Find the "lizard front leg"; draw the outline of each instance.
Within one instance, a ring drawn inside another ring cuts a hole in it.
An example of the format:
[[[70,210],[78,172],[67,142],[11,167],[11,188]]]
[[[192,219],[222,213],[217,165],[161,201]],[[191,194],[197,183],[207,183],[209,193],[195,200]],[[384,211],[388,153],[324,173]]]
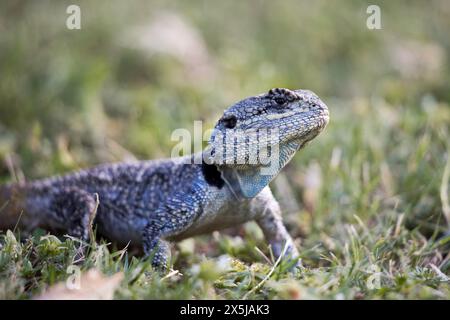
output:
[[[283,224],[280,207],[278,203],[272,194],[269,188],[265,188],[255,200],[257,202],[253,204],[253,210],[259,210],[259,215],[256,220],[260,228],[261,228],[266,239],[268,241],[275,256],[278,257],[282,254],[285,248],[285,257],[292,259],[298,258],[299,254],[297,249],[294,244],[293,240]]]
[[[176,236],[190,227],[199,213],[201,200],[198,197],[198,195],[187,195],[177,193],[176,195],[169,198],[151,217],[143,232],[143,247],[145,255],[152,257],[152,265],[158,269],[163,269],[167,268],[171,257],[169,244],[165,239],[169,237]]]

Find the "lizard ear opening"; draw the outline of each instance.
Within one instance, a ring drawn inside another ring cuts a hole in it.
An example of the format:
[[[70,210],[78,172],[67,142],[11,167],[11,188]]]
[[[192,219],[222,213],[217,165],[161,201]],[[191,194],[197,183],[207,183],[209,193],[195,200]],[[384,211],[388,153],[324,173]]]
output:
[[[237,117],[233,115],[229,115],[229,116],[223,118],[221,121],[227,129],[232,129],[236,127],[237,121]]]

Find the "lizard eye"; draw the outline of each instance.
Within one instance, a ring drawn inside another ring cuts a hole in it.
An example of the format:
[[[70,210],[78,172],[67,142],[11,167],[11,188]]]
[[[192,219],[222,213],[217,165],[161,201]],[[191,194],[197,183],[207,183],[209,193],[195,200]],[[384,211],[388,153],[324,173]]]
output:
[[[229,129],[233,129],[236,125],[237,124],[237,120],[236,116],[232,115],[231,115],[224,118],[223,117],[222,121],[225,127]]]
[[[273,99],[275,100],[274,101],[279,105],[282,105],[286,103],[287,99],[286,101],[286,98],[282,97],[277,97]]]

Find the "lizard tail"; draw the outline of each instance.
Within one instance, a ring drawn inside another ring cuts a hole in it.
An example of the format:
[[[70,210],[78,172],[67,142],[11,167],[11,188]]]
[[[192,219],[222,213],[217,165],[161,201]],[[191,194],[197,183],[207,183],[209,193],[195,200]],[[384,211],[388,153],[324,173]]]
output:
[[[0,230],[13,229],[17,224],[23,211],[23,200],[21,194],[23,187],[18,184],[8,184],[4,185],[0,185]]]

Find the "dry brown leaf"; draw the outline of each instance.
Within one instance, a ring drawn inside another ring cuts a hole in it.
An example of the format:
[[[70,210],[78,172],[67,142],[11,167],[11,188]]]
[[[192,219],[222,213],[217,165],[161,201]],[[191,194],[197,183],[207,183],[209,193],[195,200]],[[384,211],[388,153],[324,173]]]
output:
[[[80,276],[79,282],[74,285],[73,283],[61,282],[49,288],[42,294],[34,298],[36,300],[111,300],[117,287],[123,279],[123,273],[117,273],[109,277],[105,276],[96,269],[91,269]]]

